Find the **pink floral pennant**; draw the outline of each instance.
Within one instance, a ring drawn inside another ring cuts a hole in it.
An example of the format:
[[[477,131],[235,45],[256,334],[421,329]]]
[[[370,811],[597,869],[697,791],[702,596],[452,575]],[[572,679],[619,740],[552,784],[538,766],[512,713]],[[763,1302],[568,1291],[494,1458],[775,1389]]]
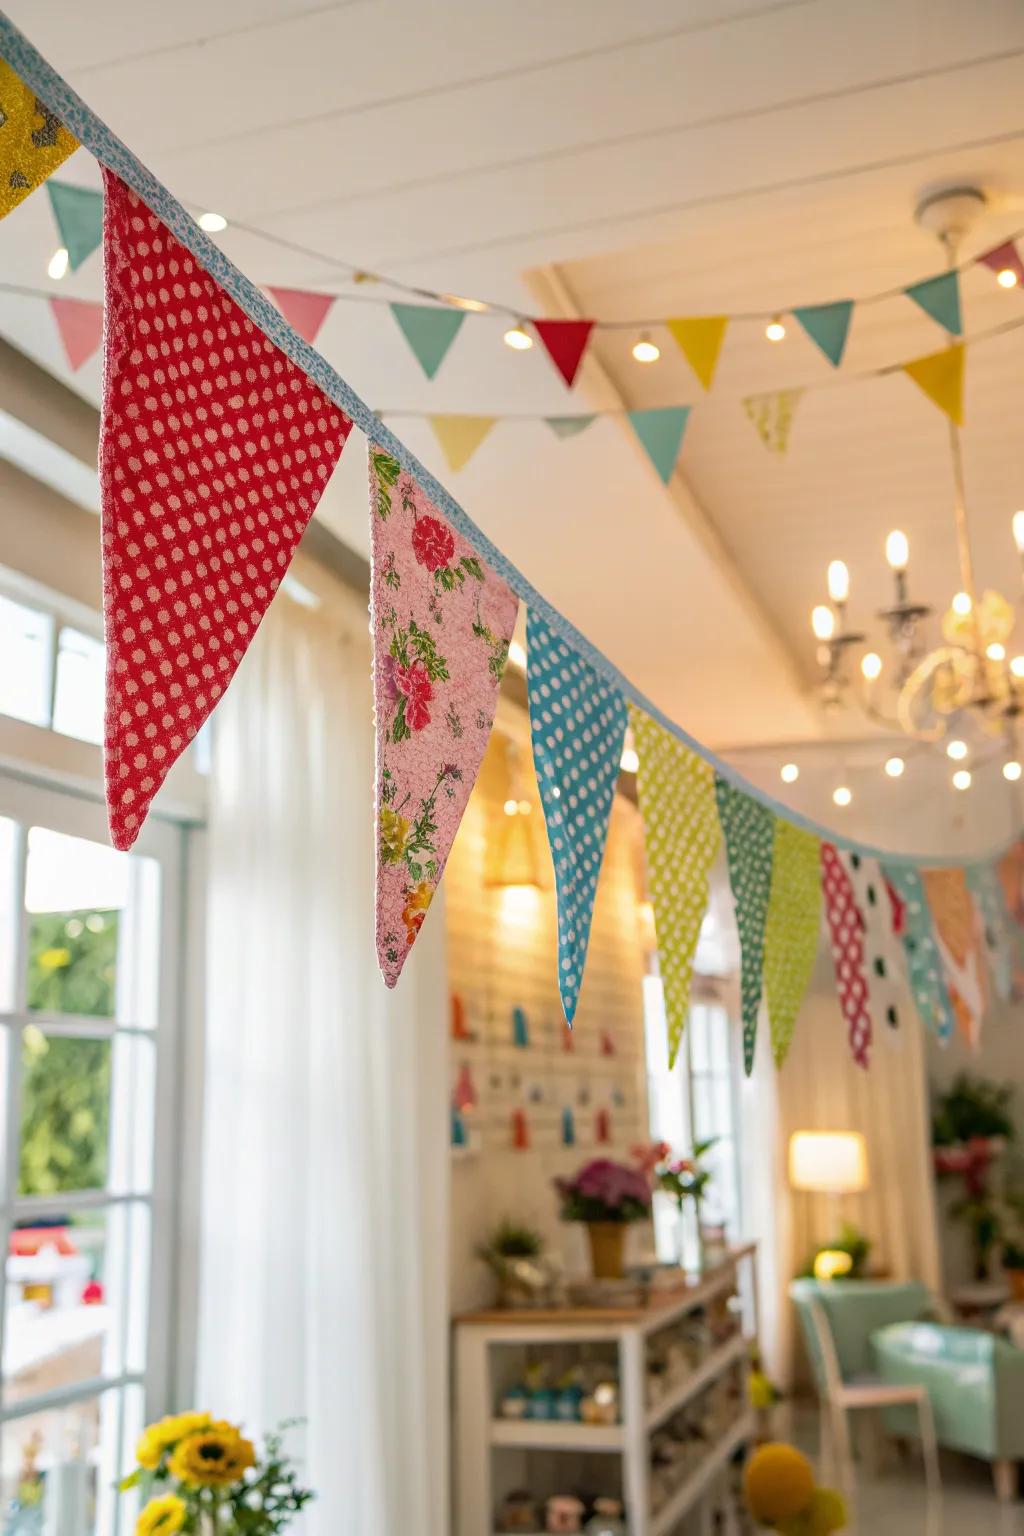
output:
[[[372,566],[371,592],[376,726],[376,827],[377,849],[376,932],[378,959],[387,986],[394,987],[438,885],[486,748],[518,607],[518,598],[450,527],[410,475],[386,451],[369,444]]]

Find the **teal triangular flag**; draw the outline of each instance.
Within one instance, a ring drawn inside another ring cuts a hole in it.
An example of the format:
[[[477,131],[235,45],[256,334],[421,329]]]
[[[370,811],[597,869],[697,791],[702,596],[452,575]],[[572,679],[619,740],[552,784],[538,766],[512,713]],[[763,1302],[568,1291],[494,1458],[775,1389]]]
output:
[[[734,897],[736,920],[741,950],[741,1005],[745,1075],[753,1071],[757,1026],[763,979],[765,932],[774,854],[774,815],[769,809],[715,774],[715,788],[719,817],[725,841],[730,884]]]
[[[63,247],[67,248],[70,268],[75,271],[100,244],[102,239],[103,197],[100,192],[70,184],[55,181],[51,178],[45,183]]]
[[[882,863],[883,874],[896,892],[904,906],[902,941],[907,958],[910,987],[922,1022],[934,1031],[943,1045],[948,1044],[955,1031],[956,1019],[943,974],[938,942],[919,869],[909,866],[890,865]]]
[[[675,467],[691,408],[690,406],[630,411],[627,417],[663,482],[667,483]]]
[[[845,300],[826,304],[796,308],[792,312],[805,331],[834,366],[838,367],[843,356],[853,310],[853,301]]]
[[[586,414],[567,416],[550,416],[543,419],[559,439],[565,439],[573,437],[583,432],[595,419],[595,414]]]
[[[903,292],[951,334],[960,336],[962,328],[958,276],[957,272],[951,271],[907,287]]]
[[[408,343],[427,376],[433,378],[460,328],[465,318],[465,311],[450,308],[391,303],[390,308]]]

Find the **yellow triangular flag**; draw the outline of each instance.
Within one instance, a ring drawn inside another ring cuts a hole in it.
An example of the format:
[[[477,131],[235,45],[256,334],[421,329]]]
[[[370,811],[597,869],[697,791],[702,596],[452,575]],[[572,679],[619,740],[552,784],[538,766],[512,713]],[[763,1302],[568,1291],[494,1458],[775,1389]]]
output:
[[[963,394],[964,346],[958,343],[902,365],[902,369],[934,403],[958,426],[963,426]]]
[[[466,414],[446,414],[442,415],[432,415],[428,418],[451,470],[456,473],[468,462],[496,422],[498,417]]]
[[[665,324],[686,357],[690,365],[705,389],[710,388],[728,324],[729,316],[703,316],[668,319]]]
[[[0,60],[0,219],[9,212],[48,177],[78,146],[78,142],[4,61]]]

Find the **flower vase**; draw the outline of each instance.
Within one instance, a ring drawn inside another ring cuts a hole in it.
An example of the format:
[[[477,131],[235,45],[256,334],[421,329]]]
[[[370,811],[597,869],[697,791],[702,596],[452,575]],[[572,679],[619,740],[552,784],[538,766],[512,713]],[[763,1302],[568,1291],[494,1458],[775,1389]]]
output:
[[[700,1226],[699,1204],[694,1200],[685,1197],[678,1204],[677,1241],[678,1263],[687,1275],[700,1276],[703,1264],[703,1250]]]
[[[623,1275],[624,1248],[626,1225],[621,1222],[586,1222],[591,1258],[591,1268],[594,1279],[621,1279]]]

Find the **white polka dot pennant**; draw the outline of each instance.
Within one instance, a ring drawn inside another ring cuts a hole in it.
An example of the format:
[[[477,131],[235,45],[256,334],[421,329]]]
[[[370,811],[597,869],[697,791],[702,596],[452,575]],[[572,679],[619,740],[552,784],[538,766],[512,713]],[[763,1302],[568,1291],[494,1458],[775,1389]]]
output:
[[[770,895],[765,930],[764,986],[775,1066],[782,1066],[791,1044],[796,1020],[814,968],[821,921],[821,871],[819,838],[783,819],[776,819]]]
[[[572,1023],[581,987],[596,893],[628,716],[623,697],[531,610],[527,621],[528,689],[534,758],[555,872],[557,901],[559,989],[567,1022]]]
[[[893,929],[893,908],[878,860],[847,850],[839,850],[839,856],[848,875],[864,930],[864,961],[871,1014],[876,1036],[882,1035],[891,1045],[899,1043],[901,995],[902,959]]]
[[[733,894],[741,949],[741,1002],[745,1072],[748,1076],[753,1070],[759,1007],[762,995],[765,929],[771,885],[775,818],[770,810],[716,775],[715,787],[720,821],[725,838],[730,882]]]

